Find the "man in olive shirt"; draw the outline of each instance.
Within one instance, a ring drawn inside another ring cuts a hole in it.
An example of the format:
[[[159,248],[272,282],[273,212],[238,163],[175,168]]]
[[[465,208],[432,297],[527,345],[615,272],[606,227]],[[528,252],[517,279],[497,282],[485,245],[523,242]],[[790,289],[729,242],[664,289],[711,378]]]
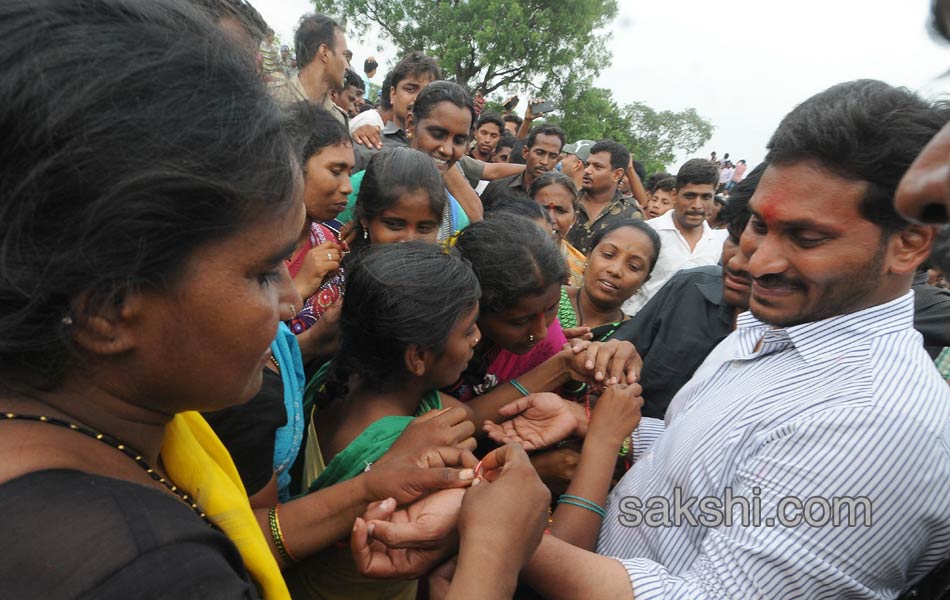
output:
[[[567,239],[573,246],[587,256],[590,250],[590,243],[596,233],[620,221],[635,219],[642,219],[642,213],[634,200],[625,198],[619,191],[619,185],[630,162],[630,154],[624,146],[612,140],[601,140],[591,147],[583,177],[582,190],[575,223],[569,232]]]

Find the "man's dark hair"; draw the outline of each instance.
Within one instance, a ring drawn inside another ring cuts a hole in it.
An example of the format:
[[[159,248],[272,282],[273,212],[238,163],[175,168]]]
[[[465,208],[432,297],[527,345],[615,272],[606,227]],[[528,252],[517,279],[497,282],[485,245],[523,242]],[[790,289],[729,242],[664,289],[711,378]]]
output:
[[[319,13],[312,13],[302,17],[295,32],[294,43],[298,66],[301,70],[310,64],[322,44],[333,50],[336,32],[342,30],[338,23],[330,17]]]
[[[419,77],[425,75],[429,75],[434,81],[443,79],[442,71],[435,59],[428,56],[420,51],[413,51],[402,58],[391,71],[389,87],[397,87],[400,82],[409,77]]]
[[[347,128],[325,109],[307,101],[300,101],[289,107],[286,114],[283,127],[289,138],[295,156],[301,166],[305,166],[309,158],[328,147],[352,142]]]
[[[502,129],[502,133],[499,139],[495,149],[496,153],[500,149],[506,147],[513,148],[515,143],[517,142],[517,138],[516,138],[508,132]]]
[[[728,234],[735,240],[739,239],[746,227],[751,216],[748,205],[768,165],[768,162],[762,162],[753,169],[744,180],[735,186],[730,193],[728,201],[719,215],[719,221],[726,223]]]
[[[672,176],[668,176],[655,183],[654,187],[653,192],[660,190],[665,191],[671,193],[676,189],[677,185],[677,178]]]
[[[646,170],[642,162],[638,160],[633,160],[633,167],[635,172],[642,183],[646,176]]]
[[[0,125],[5,137],[0,149],[0,345],[0,388],[29,390],[54,389],[79,361],[67,318],[80,325],[104,306],[116,308],[130,289],[152,289],[173,294],[197,249],[253,225],[294,210],[294,170],[277,108],[231,37],[216,27],[205,11],[181,1],[6,0],[0,4],[0,81]]]
[[[566,141],[566,137],[564,131],[559,127],[552,125],[540,125],[532,128],[527,139],[526,147],[530,149],[534,146],[538,135],[544,135],[553,136],[559,138],[562,149]]]
[[[766,147],[770,150],[765,158],[770,164],[787,165],[803,161],[813,161],[820,167],[842,178],[867,183],[867,191],[859,206],[860,215],[890,234],[910,224],[894,210],[893,199],[899,181],[926,144],[934,137],[950,117],[948,110],[935,108],[905,88],[896,88],[877,80],[858,80],[836,85],[811,97],[791,111],[782,121]]]
[[[612,170],[620,168],[625,170],[630,160],[630,152],[621,144],[612,140],[604,139],[594,144],[590,150],[590,155],[605,152],[610,153],[610,164]]]
[[[344,79],[344,87],[353,87],[364,92],[365,94],[365,84],[362,78],[352,69],[348,68],[345,72]]]
[[[674,177],[670,174],[663,171],[658,171],[648,176],[643,182],[644,187],[648,192],[652,193],[656,190],[657,183],[667,178]]]
[[[677,189],[681,188],[687,185],[694,184],[700,185],[707,184],[711,185],[715,188],[718,184],[719,180],[719,167],[714,163],[705,159],[695,158],[685,162],[676,175]]]
[[[945,41],[950,42],[950,3],[943,0],[932,0],[930,20],[929,23],[930,29],[935,36]]]
[[[479,129],[483,125],[489,123],[497,125],[500,132],[504,132],[504,123],[501,117],[494,113],[490,112],[484,112],[478,119],[475,129]]]
[[[514,114],[507,114],[502,117],[503,122],[507,123],[508,122],[514,122],[519,129],[523,122],[522,118]]]
[[[523,193],[513,188],[506,188],[513,193],[512,197],[495,205],[491,211],[486,210],[486,215],[490,215],[494,217],[502,217],[506,215],[522,217],[533,221],[542,220],[553,227],[553,220],[548,211],[538,203]]]
[[[523,150],[525,147],[529,147],[526,139],[516,139],[515,143],[512,146],[512,151],[510,156],[509,163],[526,165],[526,161],[523,155]]]
[[[392,70],[384,78],[380,92],[380,107],[387,110],[392,108],[391,95]]]
[[[368,74],[379,67],[378,62],[371,58],[367,58],[364,62],[363,69],[365,74]]]

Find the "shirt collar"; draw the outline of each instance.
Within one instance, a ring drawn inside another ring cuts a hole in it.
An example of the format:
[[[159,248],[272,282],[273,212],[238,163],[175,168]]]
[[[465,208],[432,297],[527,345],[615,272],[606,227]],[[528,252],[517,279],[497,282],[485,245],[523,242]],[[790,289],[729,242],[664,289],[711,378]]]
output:
[[[913,291],[909,290],[904,295],[887,302],[852,313],[831,317],[823,320],[801,324],[785,328],[774,328],[756,318],[748,311],[740,314],[737,320],[737,330],[746,330],[760,328],[766,331],[784,332],[805,361],[811,364],[821,360],[824,354],[823,348],[827,346],[829,337],[842,338],[852,338],[864,340],[906,330],[913,327],[914,310]]]
[[[381,134],[386,135],[391,135],[404,131],[390,119],[381,130]]]

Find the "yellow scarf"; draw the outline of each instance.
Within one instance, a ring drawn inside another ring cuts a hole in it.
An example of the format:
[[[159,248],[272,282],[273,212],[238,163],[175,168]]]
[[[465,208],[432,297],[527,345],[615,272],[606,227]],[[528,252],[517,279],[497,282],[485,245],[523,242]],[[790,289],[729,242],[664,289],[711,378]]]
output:
[[[246,568],[257,584],[266,600],[289,600],[290,596],[279,567],[270,550],[261,528],[252,511],[244,486],[228,452],[210,427],[199,413],[191,411],[177,414],[167,426],[161,453],[161,459],[170,478],[191,496],[208,517],[219,527],[238,548]]]

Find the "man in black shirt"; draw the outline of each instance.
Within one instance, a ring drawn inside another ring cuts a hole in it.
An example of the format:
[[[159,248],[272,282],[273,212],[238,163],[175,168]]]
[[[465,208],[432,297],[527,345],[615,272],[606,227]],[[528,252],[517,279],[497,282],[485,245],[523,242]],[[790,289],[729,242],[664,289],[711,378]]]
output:
[[[543,125],[533,128],[524,147],[521,151],[526,165],[525,172],[495,180],[485,188],[482,197],[486,203],[493,204],[494,195],[498,194],[501,187],[512,188],[527,194],[533,181],[545,173],[553,170],[560,158],[561,150],[565,142],[565,134],[559,127],[548,125]]]

